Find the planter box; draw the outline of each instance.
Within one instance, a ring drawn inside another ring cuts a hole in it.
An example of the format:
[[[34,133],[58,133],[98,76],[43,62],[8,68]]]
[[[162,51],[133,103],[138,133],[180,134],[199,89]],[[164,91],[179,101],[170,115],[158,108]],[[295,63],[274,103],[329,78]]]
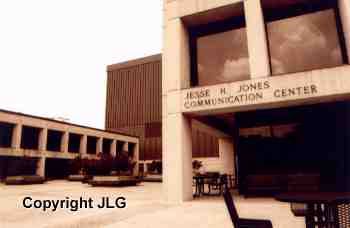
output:
[[[162,175],[150,174],[146,175],[143,179],[143,181],[148,182],[162,182]]]
[[[93,186],[135,186],[142,181],[137,177],[133,176],[95,176],[88,182]]]
[[[10,185],[23,185],[38,184],[42,184],[45,182],[45,178],[38,176],[13,176],[11,177],[7,177],[5,180],[5,184]]]
[[[71,181],[76,181],[80,182],[84,181],[85,177],[85,175],[69,175],[68,180]]]

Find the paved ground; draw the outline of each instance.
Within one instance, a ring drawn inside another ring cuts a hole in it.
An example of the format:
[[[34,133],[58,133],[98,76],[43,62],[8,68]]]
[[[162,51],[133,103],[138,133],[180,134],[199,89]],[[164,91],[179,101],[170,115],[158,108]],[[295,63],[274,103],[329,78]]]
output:
[[[162,228],[166,227],[175,228],[181,227],[210,228],[216,227],[233,228],[222,198],[220,197],[201,198],[184,204],[180,206],[168,205],[161,201],[161,184],[157,183],[145,183],[140,186],[135,187],[117,188],[101,188],[91,187],[85,184],[62,181],[52,181],[43,185],[23,186],[10,186],[0,185],[0,228],[27,228],[31,227],[39,228],[43,227],[52,228],[87,228],[104,227],[113,228],[117,227],[144,228]],[[280,203],[272,199],[246,199],[239,197],[235,197],[236,204],[239,212],[242,217],[271,219],[275,228],[301,228],[305,227],[303,218],[295,218],[292,214],[288,204]],[[28,196],[40,200],[50,200],[70,198],[77,199],[82,196],[85,198],[91,197],[95,201],[101,201],[101,197],[108,196],[114,199],[119,196],[124,196],[127,200],[127,208],[123,209],[83,209],[77,212],[72,212],[66,209],[59,209],[53,213],[52,211],[44,212],[39,209],[25,209],[22,204],[23,199]]]

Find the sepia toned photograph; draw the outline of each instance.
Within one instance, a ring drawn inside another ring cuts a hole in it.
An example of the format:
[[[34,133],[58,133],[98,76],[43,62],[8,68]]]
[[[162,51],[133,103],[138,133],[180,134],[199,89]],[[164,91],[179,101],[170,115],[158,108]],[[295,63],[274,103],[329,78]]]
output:
[[[0,0],[0,228],[180,228],[214,228],[350,228],[350,0],[166,0],[129,1],[37,0]]]

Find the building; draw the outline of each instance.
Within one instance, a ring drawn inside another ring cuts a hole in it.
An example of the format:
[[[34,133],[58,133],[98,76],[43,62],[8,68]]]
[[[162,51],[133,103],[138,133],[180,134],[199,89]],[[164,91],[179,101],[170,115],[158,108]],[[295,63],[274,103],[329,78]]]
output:
[[[107,67],[107,72],[108,76],[107,85],[106,114],[105,128],[108,130],[122,132],[139,136],[140,138],[140,171],[148,172],[147,165],[156,160],[162,160],[162,97],[161,93],[162,69],[162,55],[155,55],[139,59],[111,65]],[[223,165],[225,156],[223,148],[232,146],[230,132],[219,131],[207,124],[212,123],[220,129],[224,130],[223,125],[227,124],[219,119],[215,120],[204,118],[198,118],[197,121],[193,121],[192,134],[194,144],[192,150],[192,154],[193,160],[200,160],[207,171],[216,171],[229,173],[233,173],[233,168],[228,168]],[[231,164],[233,167],[233,157]]]
[[[250,189],[251,183],[259,179],[277,181],[276,177],[287,178],[285,183],[278,183],[279,187],[289,189],[292,185],[291,178],[297,182],[306,177],[315,177],[314,187],[320,190],[350,190],[350,118],[350,68],[349,64],[350,46],[350,0],[209,0],[164,0],[164,42],[162,61],[162,110],[163,174],[164,192],[168,202],[177,203],[192,199],[192,148],[194,144],[191,135],[193,120],[205,117],[210,119],[214,118],[233,123],[233,125],[226,125],[227,131],[231,132],[237,182],[240,192],[244,193]]]
[[[139,155],[139,141],[138,137],[120,133],[92,128],[69,123],[46,118],[23,114],[4,110],[0,110],[0,179],[4,179],[8,176],[25,175],[38,175],[48,178],[61,178],[69,176],[69,161],[79,156],[92,159],[96,158],[99,153],[108,153],[114,156],[121,151],[127,151],[137,163]],[[134,174],[138,174],[138,165],[134,170]]]

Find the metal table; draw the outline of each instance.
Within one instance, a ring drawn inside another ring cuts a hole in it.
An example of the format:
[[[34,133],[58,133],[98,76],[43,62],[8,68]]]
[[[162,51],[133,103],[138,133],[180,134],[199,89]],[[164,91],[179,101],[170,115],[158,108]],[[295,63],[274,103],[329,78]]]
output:
[[[336,203],[346,201],[350,202],[350,192],[291,192],[280,194],[275,196],[276,200],[283,202],[296,203],[302,203],[307,205],[306,220],[306,227],[309,228],[317,227],[324,228],[330,228],[339,227],[336,225],[338,221],[336,214]]]

